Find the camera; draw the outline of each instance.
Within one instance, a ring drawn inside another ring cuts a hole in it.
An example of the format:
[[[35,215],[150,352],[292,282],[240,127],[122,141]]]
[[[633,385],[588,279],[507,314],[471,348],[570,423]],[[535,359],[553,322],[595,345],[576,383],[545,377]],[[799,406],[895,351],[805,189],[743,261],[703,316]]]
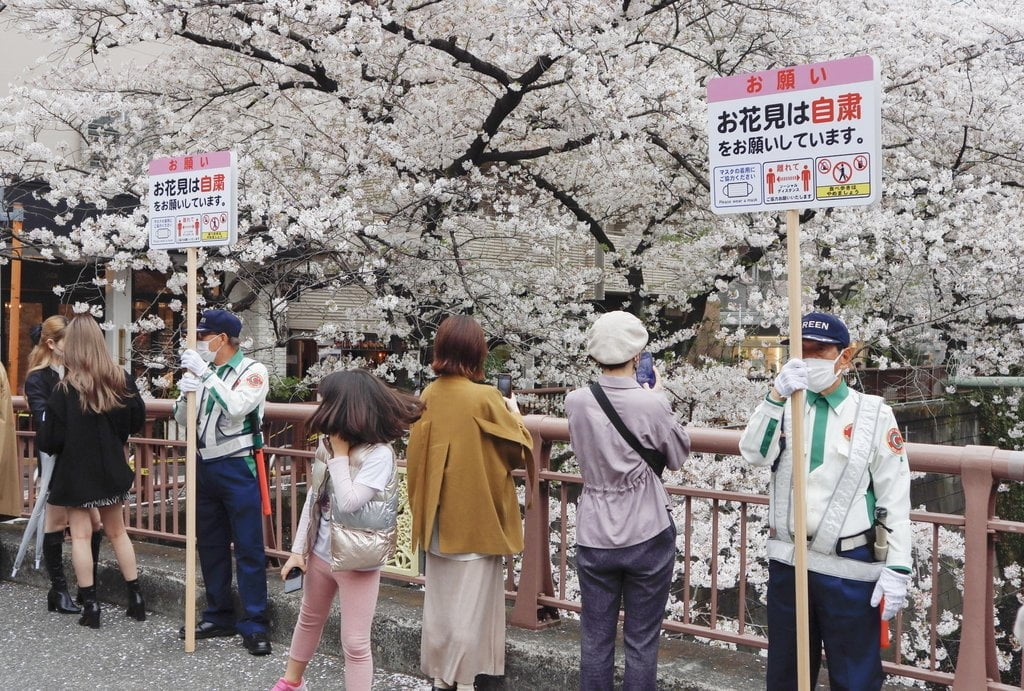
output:
[[[650,352],[646,352],[641,353],[639,362],[636,371],[636,379],[642,386],[646,384],[650,387],[654,386],[656,379],[653,364],[653,357]]]
[[[510,398],[512,395],[512,378],[511,374],[497,374],[497,387],[501,394],[505,398]]]
[[[289,570],[286,576],[284,584],[284,592],[287,593],[293,592],[302,589],[304,572],[297,566]]]

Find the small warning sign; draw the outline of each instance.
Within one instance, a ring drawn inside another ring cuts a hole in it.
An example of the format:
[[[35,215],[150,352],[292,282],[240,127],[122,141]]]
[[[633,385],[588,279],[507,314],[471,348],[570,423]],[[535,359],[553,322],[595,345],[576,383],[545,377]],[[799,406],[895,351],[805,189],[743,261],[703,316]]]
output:
[[[194,242],[199,239],[200,221],[199,216],[193,215],[183,215],[176,218],[176,242]]]
[[[204,243],[228,239],[228,218],[227,213],[204,214],[202,217],[201,238]]]
[[[747,164],[745,165],[716,167],[713,171],[713,187],[712,194],[714,205],[719,208],[726,208],[744,206],[761,203],[762,195],[761,164]]]
[[[871,193],[871,158],[869,153],[861,152],[832,157],[818,157],[815,162],[815,194],[818,199],[868,197]]]
[[[812,170],[814,163],[813,158],[766,162],[764,169],[764,187],[765,191],[764,200],[766,204],[776,204],[808,201],[814,199],[814,191],[812,185],[813,175]]]

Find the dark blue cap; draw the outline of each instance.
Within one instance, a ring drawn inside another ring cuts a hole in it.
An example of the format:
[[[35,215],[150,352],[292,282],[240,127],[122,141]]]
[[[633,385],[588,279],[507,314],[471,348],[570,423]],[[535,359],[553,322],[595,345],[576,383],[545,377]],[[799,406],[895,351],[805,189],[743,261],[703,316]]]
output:
[[[850,337],[849,330],[841,319],[834,315],[822,312],[811,312],[803,317],[801,324],[802,339],[838,345],[842,348],[850,346]],[[788,344],[790,339],[784,339],[781,344]]]
[[[241,331],[242,325],[239,319],[233,314],[225,310],[218,309],[204,310],[202,317],[197,326],[197,332],[202,333],[222,333],[232,337],[237,338]]]

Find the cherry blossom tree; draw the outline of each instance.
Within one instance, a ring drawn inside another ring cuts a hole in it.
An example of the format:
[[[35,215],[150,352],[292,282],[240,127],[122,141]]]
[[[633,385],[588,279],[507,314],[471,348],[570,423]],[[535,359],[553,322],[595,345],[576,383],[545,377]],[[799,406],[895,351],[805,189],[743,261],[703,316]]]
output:
[[[757,268],[770,279],[750,291],[750,302],[769,323],[783,324],[785,267],[779,219],[768,215],[715,218],[707,212],[704,85],[708,77],[862,53],[877,55],[884,79],[885,201],[870,209],[804,213],[806,303],[840,311],[886,363],[931,340],[950,345],[966,366],[981,371],[1006,369],[1005,347],[1021,348],[1018,246],[1020,134],[1010,110],[1019,100],[1020,28],[995,2],[907,3],[866,2],[849,18],[842,3],[652,2],[337,2],[87,2],[28,0],[6,10],[15,27],[55,40],[63,57],[31,87],[16,91],[3,116],[1,174],[46,178],[53,198],[98,205],[118,193],[144,197],[143,162],[158,155],[231,147],[240,153],[242,235],[238,246],[203,257],[207,286],[229,288],[226,298],[246,307],[270,287],[265,309],[316,288],[357,287],[382,334],[425,344],[439,320],[448,312],[471,310],[519,355],[532,355],[545,381],[571,381],[595,285],[602,280],[613,302],[661,321],[665,345],[685,348],[721,290]],[[147,251],[143,208],[129,215],[99,217],[70,232],[37,233],[35,240],[63,258],[100,260],[115,268],[181,269],[164,253]],[[85,166],[69,152],[49,149],[37,141],[41,123],[79,130],[88,140]],[[159,58],[111,70],[106,55],[142,43],[163,47]],[[100,137],[88,130],[103,121]]]

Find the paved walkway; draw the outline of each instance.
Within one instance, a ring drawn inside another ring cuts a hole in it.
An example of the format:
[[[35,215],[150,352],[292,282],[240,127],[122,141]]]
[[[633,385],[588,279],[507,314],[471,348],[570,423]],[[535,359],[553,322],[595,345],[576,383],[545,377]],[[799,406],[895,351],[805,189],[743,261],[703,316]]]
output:
[[[78,616],[47,613],[44,589],[11,581],[0,581],[0,608],[3,624],[0,629],[0,685],[3,689],[36,690],[198,690],[268,690],[284,671],[288,646],[275,643],[272,655],[257,658],[246,653],[239,637],[198,641],[195,653],[185,654],[184,643],[177,638],[179,620],[150,611],[146,622],[137,622],[124,616],[124,607],[104,603],[99,631],[77,625]],[[306,671],[310,690],[343,688],[343,662],[336,657],[317,654]],[[402,691],[430,689],[424,679],[377,671],[373,688]]]

